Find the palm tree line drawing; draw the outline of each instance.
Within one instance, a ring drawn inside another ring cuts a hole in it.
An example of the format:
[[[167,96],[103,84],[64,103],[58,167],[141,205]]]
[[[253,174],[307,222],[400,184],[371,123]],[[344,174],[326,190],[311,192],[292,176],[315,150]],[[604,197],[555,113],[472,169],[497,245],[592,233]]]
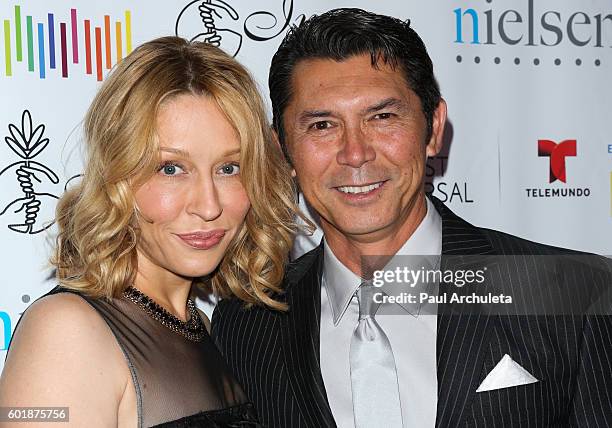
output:
[[[8,224],[8,228],[15,232],[26,234],[37,234],[50,227],[53,222],[41,226],[37,225],[37,218],[41,204],[41,196],[47,196],[58,200],[58,196],[48,193],[35,191],[32,179],[42,183],[35,173],[43,174],[54,184],[59,184],[59,179],[55,172],[41,163],[33,160],[47,148],[50,140],[44,136],[45,128],[44,123],[34,127],[30,113],[26,108],[21,116],[21,128],[13,124],[9,124],[8,129],[10,135],[5,136],[4,141],[8,146],[20,159],[8,165],[0,171],[0,176],[15,168],[17,181],[23,195],[9,202],[0,212],[0,216],[4,215],[9,212],[16,213],[23,213],[23,222]]]

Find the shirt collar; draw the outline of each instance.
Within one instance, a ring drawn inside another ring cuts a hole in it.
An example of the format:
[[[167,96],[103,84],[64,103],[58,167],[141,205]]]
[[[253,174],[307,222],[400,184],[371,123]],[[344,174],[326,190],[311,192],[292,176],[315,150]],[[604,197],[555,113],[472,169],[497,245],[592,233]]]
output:
[[[324,248],[323,285],[327,293],[335,327],[339,323],[347,309],[354,294],[363,280],[340,262],[325,241]],[[442,247],[442,222],[440,216],[430,200],[426,197],[426,215],[411,236],[398,251],[396,255],[440,255]],[[406,308],[410,313],[414,311]],[[418,315],[418,307],[416,312]]]
[[[324,249],[323,284],[326,290],[332,313],[334,325],[338,324],[346,310],[355,292],[359,287],[362,281],[360,277],[354,273],[339,261],[325,241]]]

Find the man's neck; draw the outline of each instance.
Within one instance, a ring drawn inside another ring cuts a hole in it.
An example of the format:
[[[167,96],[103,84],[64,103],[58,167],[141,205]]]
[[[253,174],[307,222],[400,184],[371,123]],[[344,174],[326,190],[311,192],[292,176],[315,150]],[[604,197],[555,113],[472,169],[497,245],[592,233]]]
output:
[[[333,226],[322,219],[321,227],[324,233],[326,243],[340,262],[357,275],[361,276],[362,262],[362,256],[393,256],[409,239],[423,220],[427,212],[427,204],[424,196],[417,199],[405,217],[404,221],[397,226],[392,225],[388,227],[369,234],[355,235],[344,234]]]

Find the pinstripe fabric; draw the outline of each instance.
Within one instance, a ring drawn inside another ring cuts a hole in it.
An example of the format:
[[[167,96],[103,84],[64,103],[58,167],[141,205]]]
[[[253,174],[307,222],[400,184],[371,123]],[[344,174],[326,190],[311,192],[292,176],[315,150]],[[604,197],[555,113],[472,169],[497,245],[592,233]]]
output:
[[[438,388],[439,392],[436,427],[474,426],[481,427],[612,427],[612,319],[608,316],[513,316],[455,313],[443,305],[439,308],[437,342]],[[220,301],[213,316],[213,337],[237,378],[255,404],[263,423],[271,427],[335,427],[328,403],[319,365],[320,278],[322,270],[322,247],[318,247],[290,265],[286,275],[284,296],[291,309],[285,314],[258,307],[247,310],[236,300]],[[521,254],[521,265],[501,265],[489,272],[492,281],[498,282],[511,292],[525,293],[537,289],[538,280],[548,273],[536,263],[536,256],[562,253],[567,251],[541,245],[498,232],[474,227],[457,217],[437,199],[431,198],[442,218],[442,257],[456,255],[504,255]],[[538,379],[537,383],[479,393],[474,391],[504,354],[508,355]],[[580,272],[568,268],[562,273],[577,278]]]
[[[286,314],[263,308],[244,309],[241,303],[231,300],[219,302],[212,317],[212,335],[235,375],[256,407],[261,421],[268,427],[335,427],[320,371],[319,360],[320,277],[322,257],[322,247],[318,247],[288,267],[285,282],[286,293],[283,297],[291,309]]]

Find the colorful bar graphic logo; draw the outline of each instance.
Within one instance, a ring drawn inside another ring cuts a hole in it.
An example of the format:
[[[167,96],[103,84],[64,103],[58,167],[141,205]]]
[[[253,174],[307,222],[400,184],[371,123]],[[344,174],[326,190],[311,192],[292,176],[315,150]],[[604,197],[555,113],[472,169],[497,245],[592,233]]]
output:
[[[77,8],[70,9],[68,22],[58,21],[54,13],[47,13],[46,22],[34,22],[32,15],[25,15],[25,29],[20,5],[14,5],[13,23],[9,18],[3,20],[5,76],[9,77],[13,76],[13,47],[16,62],[23,62],[25,52],[28,72],[35,72],[37,67],[40,79],[46,79],[48,70],[56,70],[58,64],[63,78],[69,78],[69,63],[81,65],[84,57],[84,70],[86,74],[93,75],[95,62],[95,76],[98,81],[103,81],[103,69],[110,70],[113,65],[113,50],[115,63],[121,62],[124,53],[129,54],[132,49],[131,10],[125,10],[124,21],[115,21],[114,35],[111,30],[111,15],[104,15],[102,26],[92,25],[92,20],[85,19],[79,22]],[[59,26],[59,44],[55,36]],[[84,38],[79,41],[79,32],[83,32]],[[56,64],[56,49],[58,49],[59,58]],[[35,62],[35,51],[39,59]],[[71,52],[67,49],[70,42]],[[84,46],[78,45],[84,42]]]

